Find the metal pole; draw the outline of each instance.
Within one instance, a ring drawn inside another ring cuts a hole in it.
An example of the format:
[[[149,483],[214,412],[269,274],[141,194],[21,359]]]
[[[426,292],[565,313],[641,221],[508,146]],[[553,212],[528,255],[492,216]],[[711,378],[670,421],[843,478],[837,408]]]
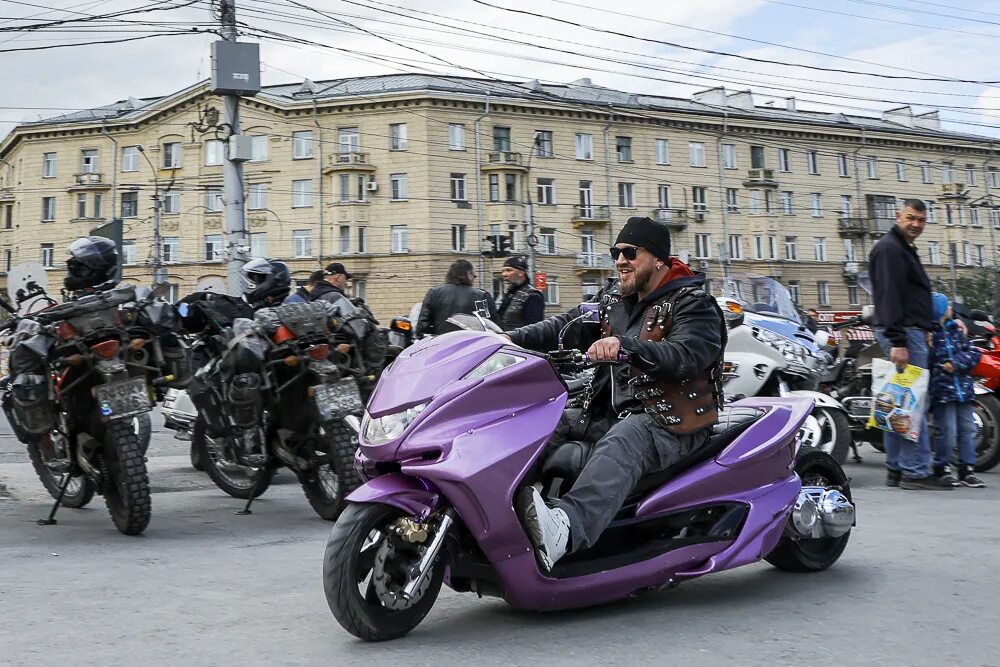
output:
[[[728,111],[724,109],[722,130],[717,139],[717,157],[721,204],[721,212],[724,246],[726,252],[722,263],[723,275],[724,279],[728,279],[731,262],[731,257],[729,251],[729,242],[730,242],[727,210],[728,206],[724,175],[723,158],[723,142],[728,130]],[[765,200],[765,212],[768,223],[766,231],[770,231],[770,212],[766,210],[766,198]]]
[[[242,162],[232,160],[228,150],[223,168],[224,186],[223,195],[225,211],[225,220],[229,258],[227,264],[227,286],[231,295],[242,294],[240,270],[248,258],[248,239],[245,226],[244,213],[244,183]],[[235,42],[237,37],[235,0],[220,0],[221,36],[227,41]],[[229,129],[230,137],[240,135],[239,97],[235,95],[223,95],[223,122]]]
[[[490,96],[486,95],[484,113],[477,117],[474,124],[475,142],[475,148],[477,209],[477,247],[482,248],[484,225],[484,210],[483,191],[481,173],[481,143],[480,136],[481,120],[490,114]],[[479,288],[485,290],[485,262],[484,257],[480,251],[478,268]],[[489,290],[492,291],[492,283]]]
[[[162,204],[157,187],[153,197],[154,218],[153,221],[153,253],[154,257],[153,278],[153,287],[167,282],[167,275],[163,264],[162,257],[161,217],[160,219]]]

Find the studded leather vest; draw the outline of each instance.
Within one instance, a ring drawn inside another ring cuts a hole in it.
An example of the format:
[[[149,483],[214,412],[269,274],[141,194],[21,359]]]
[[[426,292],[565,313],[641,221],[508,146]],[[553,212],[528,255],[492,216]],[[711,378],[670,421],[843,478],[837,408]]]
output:
[[[654,416],[659,423],[670,432],[680,435],[693,433],[717,422],[719,410],[723,403],[722,376],[723,355],[720,350],[719,357],[710,369],[701,377],[681,380],[670,380],[652,377],[633,365],[629,370],[629,384],[633,389],[633,396],[642,403],[645,412]],[[640,340],[656,342],[664,340],[669,333],[673,320],[672,313],[675,302],[682,296],[700,288],[687,287],[670,293],[656,303],[650,305],[644,312]],[[615,335],[611,331],[607,307],[602,307],[602,331],[605,336]],[[611,303],[618,300],[612,297]],[[722,326],[725,335],[724,320]]]
[[[520,327],[526,324],[523,311],[525,303],[532,294],[536,292],[541,293],[536,290],[526,281],[522,285],[506,294],[500,306],[500,326],[505,331],[509,331]]]

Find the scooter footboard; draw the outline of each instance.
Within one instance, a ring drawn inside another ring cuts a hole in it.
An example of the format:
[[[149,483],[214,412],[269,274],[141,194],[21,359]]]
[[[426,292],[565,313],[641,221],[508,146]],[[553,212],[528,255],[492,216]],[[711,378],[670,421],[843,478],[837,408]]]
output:
[[[776,546],[783,532],[789,513],[801,488],[801,481],[797,475],[793,475],[775,484],[762,493],[758,490],[734,497],[724,499],[728,502],[744,502],[750,505],[750,510],[738,537],[727,549],[710,558],[695,570],[677,573],[677,578],[691,578],[714,572],[730,569],[761,560]]]
[[[354,503],[378,503],[394,506],[413,516],[425,519],[440,508],[442,496],[432,483],[395,473],[388,473],[375,478],[360,486],[347,497],[347,501]]]

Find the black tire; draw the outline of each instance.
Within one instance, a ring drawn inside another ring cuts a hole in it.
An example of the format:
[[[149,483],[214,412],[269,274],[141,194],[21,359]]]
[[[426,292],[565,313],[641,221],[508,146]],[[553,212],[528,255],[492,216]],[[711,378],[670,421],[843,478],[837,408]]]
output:
[[[27,448],[30,460],[35,471],[43,485],[53,498],[57,498],[64,479],[64,474],[56,473],[45,464],[45,455],[43,450],[50,435],[44,435],[41,440],[28,443]],[[82,508],[91,502],[96,489],[92,480],[84,474],[78,474],[73,476],[63,496],[62,506],[70,508]]]
[[[342,627],[353,635],[366,641],[385,641],[406,635],[420,623],[432,607],[440,591],[445,569],[445,559],[440,555],[434,564],[424,589],[409,606],[401,609],[390,609],[382,602],[377,586],[381,578],[389,579],[388,586],[395,586],[385,567],[378,577],[375,572],[377,565],[376,555],[385,540],[398,539],[387,528],[391,522],[405,515],[399,508],[378,504],[352,504],[348,505],[332,529],[325,551],[323,573],[324,590],[329,608]],[[376,531],[383,533],[375,543],[368,539],[376,535]],[[405,568],[393,568],[397,574]]]
[[[224,453],[207,434],[204,420],[199,417],[195,422],[192,433],[192,451],[198,450],[198,457],[203,466],[204,470],[220,490],[232,497],[244,500],[261,496],[269,487],[275,472],[274,467],[266,466],[254,468],[233,463],[224,458]]]
[[[151,417],[149,412],[138,414],[133,420],[133,426],[142,446],[142,452],[144,456],[146,455],[151,441],[152,427]]]
[[[838,464],[843,464],[849,456],[852,439],[850,428],[850,422],[846,414],[842,410],[824,407],[815,407],[812,413],[820,424],[822,435],[822,445],[816,449],[829,453]]]
[[[976,396],[973,402],[973,407],[980,431],[976,439],[976,455],[975,472],[986,472],[1000,464],[1000,400],[994,394],[984,394]],[[959,464],[956,447],[955,464]]]
[[[327,461],[310,470],[300,473],[300,482],[309,503],[320,517],[329,521],[335,521],[344,509],[346,496],[360,485],[360,480],[354,468],[354,460],[358,445],[357,437],[353,430],[341,421],[335,420],[323,423],[321,443],[325,450],[317,453],[327,455]]]
[[[205,470],[205,466],[202,457],[202,450],[195,443],[192,436],[189,455],[192,468],[199,471],[204,472]]]
[[[121,533],[132,536],[142,534],[151,519],[151,501],[148,476],[142,445],[131,420],[119,420],[107,423],[105,445],[102,452],[102,471],[105,475],[103,482],[103,491],[105,503],[114,524]]]
[[[764,558],[767,562],[779,569],[791,572],[813,572],[825,570],[836,562],[842,554],[849,540],[850,532],[835,538],[796,539],[786,530],[776,547]],[[796,471],[802,480],[804,485],[831,486],[839,487],[842,493],[853,502],[848,477],[841,467],[829,454],[814,449],[800,456],[796,462]]]

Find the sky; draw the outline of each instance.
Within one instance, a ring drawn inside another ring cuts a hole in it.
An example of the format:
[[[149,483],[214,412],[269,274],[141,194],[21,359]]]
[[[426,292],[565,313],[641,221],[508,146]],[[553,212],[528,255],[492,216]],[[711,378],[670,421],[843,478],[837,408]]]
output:
[[[799,108],[874,114],[906,103],[919,112],[940,109],[947,129],[1000,137],[1000,1],[941,0],[634,0],[630,4],[589,0],[236,0],[243,41],[260,41],[263,83],[270,84],[409,71],[563,83],[587,77],[597,85],[633,92],[687,97],[697,90],[722,85],[731,90],[752,90],[758,105],[796,96]],[[209,76],[209,43],[219,36],[203,31],[217,25],[210,0],[0,0],[0,137],[17,123],[131,98],[167,95]],[[65,44],[136,37],[169,30],[175,34],[121,43],[69,47]],[[24,31],[24,26],[66,20],[86,20]],[[102,22],[93,16],[129,10],[141,10]],[[883,76],[864,76],[830,70],[876,73]]]

